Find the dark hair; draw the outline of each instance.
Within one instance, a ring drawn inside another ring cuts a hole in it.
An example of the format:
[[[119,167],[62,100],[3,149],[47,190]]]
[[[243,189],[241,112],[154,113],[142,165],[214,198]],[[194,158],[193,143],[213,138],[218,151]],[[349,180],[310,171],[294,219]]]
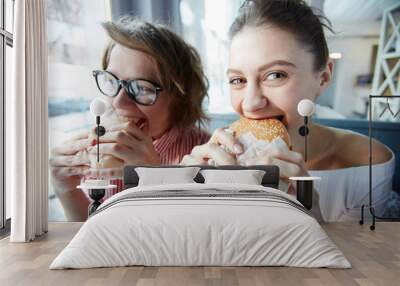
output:
[[[137,50],[145,53],[152,57],[155,61],[161,77],[161,83],[166,91],[171,95],[170,114],[169,120],[172,125],[181,129],[193,126],[198,122],[203,126],[208,119],[202,108],[203,99],[207,96],[208,85],[208,81],[204,73],[200,57],[196,50],[168,28],[160,24],[152,24],[138,19],[131,16],[124,16],[115,22],[107,22],[101,23],[112,40],[106,49],[103,55],[102,65],[104,70],[108,67],[111,52],[116,43],[131,49]]]
[[[229,35],[232,40],[245,26],[252,26],[256,27],[267,24],[271,24],[283,29],[294,34],[298,40],[309,48],[309,52],[314,55],[314,70],[320,70],[325,67],[329,56],[329,52],[324,34],[323,27],[333,32],[330,21],[319,13],[314,13],[313,9],[308,6],[303,0],[246,0],[239,10],[239,14],[235,19],[230,28]]]

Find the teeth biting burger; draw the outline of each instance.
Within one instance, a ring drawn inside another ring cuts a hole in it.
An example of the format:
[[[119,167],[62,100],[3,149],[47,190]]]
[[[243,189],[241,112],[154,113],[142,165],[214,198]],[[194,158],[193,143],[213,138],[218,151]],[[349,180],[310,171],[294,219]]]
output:
[[[236,121],[231,124],[229,129],[235,132],[236,136],[239,137],[243,134],[250,132],[256,139],[271,142],[277,138],[282,138],[289,147],[291,146],[290,139],[288,132],[284,124],[279,120],[274,118],[264,119],[250,119],[242,117]]]

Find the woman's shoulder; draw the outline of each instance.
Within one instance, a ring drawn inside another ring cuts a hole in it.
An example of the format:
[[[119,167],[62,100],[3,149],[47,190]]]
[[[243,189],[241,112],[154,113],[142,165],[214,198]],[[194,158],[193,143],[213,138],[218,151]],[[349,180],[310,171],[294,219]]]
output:
[[[336,146],[335,151],[335,156],[340,162],[343,168],[350,167],[364,166],[369,164],[369,150],[370,144],[369,137],[358,133],[347,130],[342,129],[330,128],[335,135]],[[390,160],[393,155],[391,151],[384,144],[374,139],[372,141],[372,164],[379,164],[384,163]]]

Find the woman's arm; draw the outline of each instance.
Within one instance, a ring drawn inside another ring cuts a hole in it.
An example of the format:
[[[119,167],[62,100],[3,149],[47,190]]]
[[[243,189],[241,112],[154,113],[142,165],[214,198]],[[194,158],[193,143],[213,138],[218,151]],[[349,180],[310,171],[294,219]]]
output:
[[[89,202],[89,200],[81,190],[76,188],[80,183],[81,179],[90,167],[90,162],[86,150],[91,144],[87,132],[84,132],[75,136],[71,139],[52,149],[50,160],[51,179],[54,191],[57,197],[58,197],[63,208],[66,216],[69,221],[84,221],[87,217],[87,209]]]
[[[57,195],[62,206],[64,210],[64,213],[68,221],[73,222],[81,222],[86,220],[88,216],[89,199],[86,196],[82,190],[78,189],[73,189],[75,190],[70,190]]]

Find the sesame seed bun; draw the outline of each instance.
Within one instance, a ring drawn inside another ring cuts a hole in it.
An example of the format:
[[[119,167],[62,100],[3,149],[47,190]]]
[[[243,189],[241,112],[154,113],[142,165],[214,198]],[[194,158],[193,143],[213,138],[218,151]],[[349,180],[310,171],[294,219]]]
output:
[[[260,119],[258,120],[241,117],[240,119],[234,122],[230,125],[230,129],[235,132],[236,136],[239,136],[248,132],[250,132],[259,140],[264,140],[270,142],[279,137],[283,139],[289,147],[291,146],[288,132],[285,126],[282,122],[278,120],[273,118],[269,119]]]

